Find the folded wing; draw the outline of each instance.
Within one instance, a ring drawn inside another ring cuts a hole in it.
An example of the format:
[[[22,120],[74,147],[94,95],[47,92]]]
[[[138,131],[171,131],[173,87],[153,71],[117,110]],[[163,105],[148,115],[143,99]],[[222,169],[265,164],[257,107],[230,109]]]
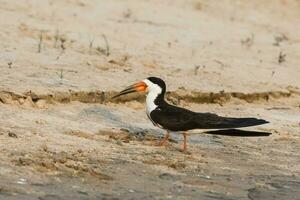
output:
[[[173,131],[184,131],[194,129],[220,129],[235,128],[239,128],[259,125],[269,123],[269,122],[262,119],[252,118],[232,118],[219,116],[215,114],[207,113],[196,113],[186,109],[178,107],[172,106],[171,105],[163,108],[159,108],[151,112],[150,116],[153,121],[161,126],[166,129]]]

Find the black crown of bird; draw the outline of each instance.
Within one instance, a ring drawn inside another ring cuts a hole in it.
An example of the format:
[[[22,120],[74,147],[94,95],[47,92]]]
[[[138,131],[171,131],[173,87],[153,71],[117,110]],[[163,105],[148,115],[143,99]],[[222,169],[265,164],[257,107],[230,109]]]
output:
[[[184,138],[183,147],[183,151],[187,151],[187,131],[194,129],[223,129],[238,128],[261,125],[263,124],[270,123],[267,121],[262,119],[252,118],[240,118],[224,117],[211,113],[204,113],[194,112],[190,110],[172,105],[165,101],[164,97],[166,90],[166,86],[165,82],[161,79],[156,77],[149,77],[144,80],[131,85],[116,95],[111,98],[116,98],[123,95],[135,92],[146,92],[146,112],[148,117],[154,125],[165,130],[166,134],[163,140],[159,143],[160,147],[166,144],[170,136],[169,132],[179,132],[183,133]]]

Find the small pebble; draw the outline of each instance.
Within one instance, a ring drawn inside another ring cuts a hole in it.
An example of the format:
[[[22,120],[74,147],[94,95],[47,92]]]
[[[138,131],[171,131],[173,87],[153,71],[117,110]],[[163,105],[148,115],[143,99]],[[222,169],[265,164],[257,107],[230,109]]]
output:
[[[123,144],[121,140],[117,140],[116,143],[118,145],[123,146]]]
[[[75,189],[79,189],[81,187],[77,185],[73,185],[72,188]]]
[[[20,179],[16,182],[19,184],[23,184],[21,185],[27,184],[27,180],[23,178]]]
[[[18,138],[18,137],[15,133],[11,132],[8,132],[8,135],[9,137]]]

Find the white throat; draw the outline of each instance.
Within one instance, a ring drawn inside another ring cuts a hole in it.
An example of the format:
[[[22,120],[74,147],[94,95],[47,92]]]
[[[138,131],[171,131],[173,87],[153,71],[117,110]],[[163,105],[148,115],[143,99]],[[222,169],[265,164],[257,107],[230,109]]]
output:
[[[160,93],[161,95],[162,90],[158,85],[153,83],[147,79],[145,79],[144,82],[145,82],[147,86],[148,92],[146,99],[146,111],[148,116],[149,116],[151,112],[157,108],[157,106],[154,101]]]

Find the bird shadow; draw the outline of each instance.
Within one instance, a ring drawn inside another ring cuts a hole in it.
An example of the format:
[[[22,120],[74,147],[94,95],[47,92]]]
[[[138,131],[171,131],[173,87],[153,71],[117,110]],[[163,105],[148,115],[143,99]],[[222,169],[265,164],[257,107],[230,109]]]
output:
[[[235,129],[223,129],[221,130],[207,131],[203,133],[217,135],[231,136],[242,137],[260,137],[269,136],[273,133],[268,132],[252,131],[243,130]]]

